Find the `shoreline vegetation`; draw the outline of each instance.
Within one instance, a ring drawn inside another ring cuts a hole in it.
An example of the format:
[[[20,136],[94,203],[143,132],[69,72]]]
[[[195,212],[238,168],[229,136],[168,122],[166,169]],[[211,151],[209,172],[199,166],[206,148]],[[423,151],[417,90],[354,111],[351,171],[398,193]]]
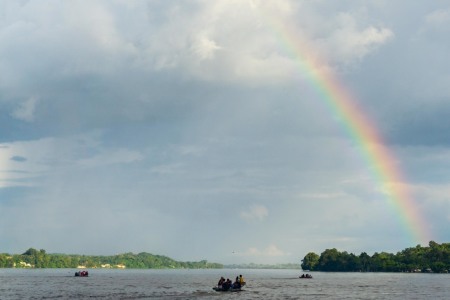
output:
[[[338,251],[337,249],[327,249],[319,255],[313,252],[309,252],[302,261],[301,266],[303,270],[329,272],[397,272],[420,273],[450,273],[450,243],[445,243],[439,244],[430,240],[428,247],[422,247],[420,244],[415,247],[407,248],[395,254],[384,252],[378,253],[376,252],[371,256],[364,252],[358,256],[352,253]]]
[[[21,254],[0,253],[0,268],[80,268],[141,269],[295,269],[309,271],[336,272],[374,272],[449,273],[450,269],[450,243],[439,244],[430,240],[428,247],[417,246],[405,249],[395,254],[384,252],[376,252],[371,256],[364,251],[358,256],[352,253],[335,249],[327,249],[319,255],[310,251],[299,264],[291,263],[271,265],[267,264],[223,264],[210,262],[203,260],[196,262],[181,262],[165,256],[142,252],[138,254],[129,253],[107,256],[98,255],[56,254],[49,254],[44,249],[38,250],[31,248]]]
[[[0,254],[0,268],[65,268],[88,269],[100,268],[113,269],[300,269],[300,264],[279,264],[275,265],[261,264],[239,264],[225,265],[218,263],[214,263],[203,260],[196,262],[185,262],[177,261],[166,256],[156,255],[144,252],[137,254],[129,253],[107,256],[78,255],[74,254],[48,254],[44,249],[38,250],[30,248],[22,254],[8,254],[4,253]]]
[[[196,262],[183,262],[177,261],[166,256],[152,254],[144,252],[137,254],[129,253],[107,256],[102,256],[67,254],[48,254],[44,249],[38,250],[31,248],[22,254],[0,254],[0,268],[73,268],[84,269],[89,268],[126,269],[219,269],[223,268],[223,264],[213,263],[203,260]]]
[[[30,248],[22,254],[8,254],[4,253],[0,254],[0,268],[64,268],[91,269],[96,268],[119,269],[300,269],[300,264],[278,264],[274,265],[249,263],[251,264],[235,264],[225,265],[218,263],[213,263],[203,260],[196,262],[185,262],[177,261],[166,256],[156,255],[144,252],[137,254],[129,253],[107,256],[75,255],[77,254],[48,254],[44,249],[38,250]]]

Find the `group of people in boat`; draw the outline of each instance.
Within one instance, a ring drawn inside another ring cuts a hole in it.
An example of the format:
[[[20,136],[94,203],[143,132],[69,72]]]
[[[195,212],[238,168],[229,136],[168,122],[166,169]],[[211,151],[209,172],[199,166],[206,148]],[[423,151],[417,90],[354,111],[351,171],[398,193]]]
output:
[[[312,275],[308,274],[303,274],[298,278],[313,278]]]
[[[80,272],[75,272],[75,276],[87,277],[88,275],[88,271],[78,271]]]
[[[218,289],[220,289],[224,291],[231,289],[239,289],[246,284],[243,276],[241,275],[240,275],[236,277],[235,282],[233,282],[228,278],[227,277],[226,281],[224,277],[221,277],[218,283]]]

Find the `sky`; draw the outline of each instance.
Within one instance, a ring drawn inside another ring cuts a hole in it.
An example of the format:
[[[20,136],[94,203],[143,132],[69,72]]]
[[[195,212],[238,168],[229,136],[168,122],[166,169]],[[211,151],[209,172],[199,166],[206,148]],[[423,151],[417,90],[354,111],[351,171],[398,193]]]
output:
[[[440,243],[450,242],[450,71],[450,4],[446,1],[356,1],[233,0],[141,1],[15,1],[1,0],[0,11],[0,253],[22,253],[31,247],[53,253],[100,255],[147,252],[185,261],[205,260],[222,263],[299,263],[308,252],[320,253],[329,248],[355,253],[395,252],[418,245],[427,246],[430,240]],[[360,130],[356,116],[380,136],[377,141],[354,135]],[[385,157],[369,154],[366,149],[375,143],[387,153]],[[355,114],[339,113],[340,100],[355,108]],[[325,87],[332,82],[345,93],[339,96]],[[389,187],[401,187],[405,196],[394,197]],[[377,165],[385,164],[384,176],[377,175]],[[398,171],[397,177],[388,172],[388,166]]]

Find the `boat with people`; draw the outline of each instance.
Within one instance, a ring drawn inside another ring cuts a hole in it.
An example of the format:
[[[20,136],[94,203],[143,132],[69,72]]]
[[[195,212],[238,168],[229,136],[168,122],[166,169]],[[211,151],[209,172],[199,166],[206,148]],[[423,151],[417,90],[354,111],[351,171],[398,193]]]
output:
[[[221,277],[216,287],[213,287],[213,291],[214,290],[218,292],[237,292],[242,291],[242,288],[246,283],[242,275],[238,275],[240,276],[237,276],[235,282],[233,283],[228,277],[225,281],[225,277]]]
[[[88,277],[89,273],[88,275],[88,271],[77,271],[79,272],[75,272],[75,277]]]
[[[218,292],[238,292],[243,291],[241,287],[235,287],[237,288],[232,287],[228,288],[218,287],[213,287],[213,291],[214,290]]]
[[[313,278],[312,275],[308,274],[302,274],[302,275],[298,277],[301,279],[312,279]]]

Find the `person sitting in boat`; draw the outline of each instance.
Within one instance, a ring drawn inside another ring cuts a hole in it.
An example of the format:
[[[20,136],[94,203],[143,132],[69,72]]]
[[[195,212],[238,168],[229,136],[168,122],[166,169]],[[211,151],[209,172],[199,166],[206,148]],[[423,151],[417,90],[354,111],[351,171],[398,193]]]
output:
[[[232,286],[233,289],[240,289],[241,287],[240,280],[239,282],[239,277],[237,276],[235,281]]]
[[[246,283],[243,276],[241,275],[239,275],[239,282],[241,287],[245,285]]]
[[[88,271],[78,271],[80,272],[76,272],[75,275],[75,276],[79,276],[84,277],[88,276]]]
[[[218,286],[220,289],[225,281],[225,278],[223,277],[221,277],[218,283]]]
[[[299,277],[301,278],[305,278],[305,274],[303,274]]]
[[[226,290],[225,291],[230,289],[232,285],[232,281],[228,278],[227,279],[222,285],[222,290]]]

